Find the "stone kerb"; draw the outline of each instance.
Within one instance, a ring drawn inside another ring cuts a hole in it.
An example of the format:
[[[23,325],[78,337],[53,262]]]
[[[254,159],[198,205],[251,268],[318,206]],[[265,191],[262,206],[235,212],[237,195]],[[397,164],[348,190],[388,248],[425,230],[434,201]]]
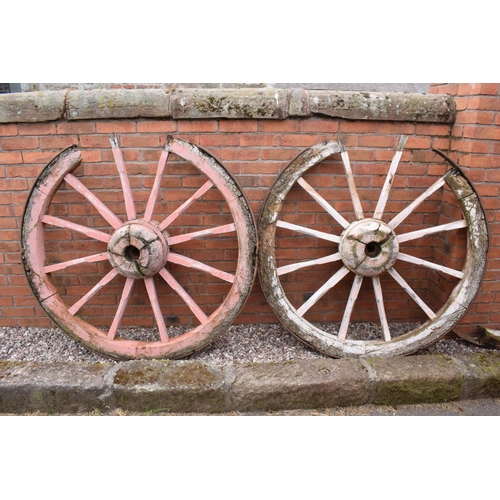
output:
[[[165,118],[177,120],[190,119],[284,119],[294,117],[326,116],[332,118],[359,120],[372,120],[441,123],[453,123],[456,115],[455,101],[452,96],[445,94],[398,93],[288,89],[253,89],[185,89],[172,91],[157,89],[106,89],[32,92],[0,95],[0,123],[21,123],[69,120],[146,118]]]

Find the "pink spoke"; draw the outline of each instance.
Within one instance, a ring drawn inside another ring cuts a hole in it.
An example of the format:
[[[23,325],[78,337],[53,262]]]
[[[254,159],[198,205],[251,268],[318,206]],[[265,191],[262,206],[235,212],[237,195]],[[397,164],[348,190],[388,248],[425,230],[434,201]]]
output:
[[[164,149],[161,154],[154,182],[145,212],[144,219],[149,222],[151,220],[159,191],[169,153],[169,151]]]
[[[393,267],[387,270],[391,275],[397,282],[410,296],[421,308],[425,312],[427,316],[431,319],[435,318],[436,314],[424,303],[416,293],[408,284],[402,277]]]
[[[432,234],[461,228],[467,227],[467,221],[463,220],[458,221],[433,227],[428,228],[421,230],[405,233],[398,235],[397,239],[399,243],[416,239]]]
[[[301,233],[337,243],[340,243],[341,240],[340,237],[332,234],[316,230],[279,220],[277,222],[277,226]]]
[[[103,203],[85,186],[79,181],[76,177],[69,173],[65,176],[64,180],[77,191],[85,197],[97,210],[104,219],[115,229],[119,227],[123,224],[121,220]]]
[[[235,276],[231,274],[217,269],[195,260],[185,256],[176,253],[170,252],[167,259],[170,262],[181,265],[185,267],[202,271],[210,274],[221,279],[230,283],[234,283]]]
[[[319,205],[339,223],[342,227],[347,228],[349,225],[348,221],[337,211],[316,191],[302,178],[299,178],[297,182],[311,195],[311,197],[317,201]]]
[[[160,272],[160,274],[167,283],[182,299],[201,323],[203,324],[209,319],[205,314],[199,307],[196,303],[184,289],[177,281],[169,272],[165,267]]]
[[[117,311],[107,335],[108,339],[114,339],[116,335],[118,328],[124,313],[135,281],[133,278],[127,278]]]
[[[332,288],[351,271],[345,266],[344,266],[338,271],[321,287],[297,310],[297,314],[302,317],[316,302]]]
[[[387,321],[385,310],[381,285],[379,276],[373,276],[372,279],[375,296],[376,303],[380,319],[384,337],[384,341],[390,341],[391,339],[389,328]]]
[[[110,140],[113,154],[121,182],[123,192],[126,211],[128,220],[132,220],[136,219],[136,211],[131,189],[125,166],[121,149],[119,148],[117,135],[114,134],[110,136]]]
[[[397,259],[419,265],[438,271],[454,276],[460,279],[462,279],[464,275],[463,272],[444,266],[437,264],[400,252]]]
[[[204,185],[197,190],[191,197],[178,208],[159,225],[159,229],[162,231],[166,228],[191,205],[213,186],[213,184],[211,181],[207,181]]]
[[[401,136],[394,156],[392,161],[383,187],[380,196],[374,213],[373,218],[377,219],[381,219],[383,215],[385,208],[386,204],[388,200],[395,174],[401,158],[408,136]]]
[[[356,187],[347,151],[342,147],[341,156],[344,166],[353,205],[356,217],[359,220],[364,218],[362,207]]]
[[[76,265],[83,263],[89,263],[101,261],[108,260],[108,256],[107,252],[103,252],[105,253],[101,253],[89,256],[68,261],[47,266],[44,267],[44,272],[49,273],[67,268],[68,267]]]
[[[67,310],[72,315],[76,314],[81,308],[86,303],[100,290],[113,279],[118,275],[118,270],[113,269],[100,281],[83,297]]]
[[[163,342],[167,342],[169,338],[168,335],[167,328],[164,321],[163,315],[161,311],[159,303],[155,285],[153,276],[149,278],[145,279],[145,284],[147,291],[151,304],[160,335],[160,337]]]
[[[208,229],[180,235],[171,237],[170,236],[167,240],[168,245],[173,245],[196,239],[202,238],[202,237],[232,232],[236,230],[236,227],[234,223],[229,224]]]
[[[413,211],[417,207],[424,201],[445,184],[447,175],[451,170],[442,177],[426,190],[423,194],[418,197],[409,205],[401,212],[388,223],[389,227],[394,230],[397,226],[403,222]]]
[[[301,262],[284,266],[277,268],[277,272],[278,276],[284,275],[297,270],[300,269],[313,266],[337,261],[341,259],[340,253],[337,253],[324,257],[308,261]]]
[[[48,215],[44,215],[42,218],[42,222],[54,226],[62,228],[69,229],[79,232],[89,237],[103,242],[108,243],[111,237],[110,235],[101,231],[96,230],[55,217]]]
[[[351,315],[363,281],[363,277],[359,275],[356,275],[353,283],[346,308],[343,317],[338,336],[339,340],[345,340],[350,321]]]

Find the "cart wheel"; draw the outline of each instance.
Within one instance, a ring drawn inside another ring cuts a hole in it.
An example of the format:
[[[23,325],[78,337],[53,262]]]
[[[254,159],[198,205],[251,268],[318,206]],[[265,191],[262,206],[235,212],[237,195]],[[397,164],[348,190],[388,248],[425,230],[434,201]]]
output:
[[[368,200],[370,191],[364,191],[363,204],[372,203],[372,216],[365,216],[347,152],[339,141],[324,142],[302,152],[280,174],[267,196],[259,221],[260,263],[259,278],[265,295],[273,311],[289,331],[310,346],[329,356],[338,357],[390,356],[412,353],[433,343],[453,328],[465,313],[477,293],[485,269],[488,238],[485,216],[478,197],[470,183],[457,166],[441,152],[435,149],[452,167],[426,190],[419,195],[408,199],[408,184],[401,178],[398,200],[409,199],[401,211],[402,201],[396,201],[386,210],[391,189],[407,138],[402,135],[378,200]],[[397,315],[408,311],[393,311],[395,299],[401,300],[402,289],[410,296],[409,303],[421,318],[420,322],[412,325],[413,330],[391,335],[387,310]],[[411,282],[412,276],[433,273],[440,286],[439,293],[446,296],[432,299],[432,307],[419,296],[426,293],[426,286],[421,284],[419,295],[402,276],[407,272]],[[372,315],[377,317],[381,326],[375,339],[373,333],[360,338],[352,320],[353,312],[361,316],[369,301]],[[301,289],[312,273],[323,285],[312,293],[300,295],[291,286],[302,280]],[[436,262],[440,256],[448,264],[446,252],[458,241],[460,271]],[[319,164],[335,153],[340,153],[343,167],[336,163],[343,172],[341,176],[327,176],[326,168],[332,163]],[[316,190],[303,177],[315,165],[323,175]],[[319,321],[320,314],[314,312],[315,306],[324,316],[333,310],[338,317],[330,323]],[[294,237],[300,239],[301,250],[290,254]],[[431,238],[442,239],[443,255],[433,245]],[[351,223],[334,206],[349,208]],[[314,258],[297,261],[306,251],[315,252]],[[422,218],[416,210],[433,203]],[[446,217],[433,226],[421,228],[440,217]],[[372,177],[364,179],[363,187],[372,185]],[[420,251],[424,243],[431,247],[428,253]],[[324,179],[329,186],[341,186],[321,189]],[[438,214],[439,204],[447,214]],[[322,192],[331,194],[329,202]],[[411,245],[407,254],[404,245]],[[440,200],[431,203],[439,194]],[[422,185],[422,177],[415,185]]]
[[[22,232],[23,262],[28,280],[34,294],[47,315],[63,330],[90,348],[116,359],[154,358],[181,358],[201,349],[229,327],[242,308],[251,290],[256,270],[256,233],[254,220],[246,198],[229,172],[210,154],[187,142],[168,137],[156,170],[149,172],[148,190],[136,191],[135,186],[142,187],[146,182],[142,173],[129,180],[116,135],[110,137],[115,165],[108,166],[119,174],[87,176],[87,164],[83,176],[72,175],[83,159],[75,145],[63,151],[46,166],[34,185],[24,212]],[[168,182],[198,188],[185,202],[177,195],[170,204],[166,201],[170,193],[181,194],[180,190],[162,188],[169,152],[174,164]],[[215,206],[212,219],[193,215],[189,208],[195,202]],[[195,255],[215,255],[227,240],[228,253],[212,266],[197,259]],[[152,337],[128,327],[137,319],[139,326],[152,325],[153,315],[158,333]],[[101,321],[103,308],[110,311],[107,325],[94,326],[88,322],[94,316],[93,323]],[[194,297],[199,290],[202,297],[220,299],[217,304],[197,303]],[[174,175],[181,162],[195,173],[190,176]],[[80,212],[85,204],[87,208],[83,224],[72,222]],[[181,310],[187,319],[187,326],[175,325]],[[124,204],[116,202],[116,192],[123,193]],[[139,218],[135,207],[145,207],[144,215]],[[218,287],[219,295],[208,289],[208,285]],[[165,300],[172,313],[164,315]],[[81,195],[83,204],[71,204]],[[141,318],[144,308],[153,313]],[[70,243],[72,254],[63,252]],[[185,227],[180,225],[182,219],[190,221]],[[195,231],[186,226],[203,228]],[[234,270],[228,270],[232,260]]]

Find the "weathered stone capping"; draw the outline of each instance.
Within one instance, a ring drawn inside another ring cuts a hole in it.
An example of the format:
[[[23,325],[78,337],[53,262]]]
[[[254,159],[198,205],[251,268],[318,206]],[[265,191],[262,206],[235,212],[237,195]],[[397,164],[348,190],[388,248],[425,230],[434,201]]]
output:
[[[456,114],[454,98],[447,94],[394,93],[288,89],[253,89],[187,89],[172,91],[157,89],[116,89],[30,92],[0,95],[0,123],[45,122],[59,120],[115,119],[132,118],[208,119],[213,118],[244,119],[284,119],[290,117],[324,116],[356,120],[375,120],[444,123],[454,123]]]

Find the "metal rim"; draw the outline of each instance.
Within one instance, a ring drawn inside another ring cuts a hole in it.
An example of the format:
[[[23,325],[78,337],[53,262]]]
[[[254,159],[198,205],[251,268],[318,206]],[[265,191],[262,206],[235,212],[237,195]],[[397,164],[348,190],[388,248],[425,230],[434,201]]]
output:
[[[488,234],[485,216],[479,199],[471,184],[462,172],[454,166],[388,223],[381,221],[407,137],[402,135],[398,145],[373,215],[365,217],[347,152],[340,142],[328,141],[309,148],[296,157],[279,175],[267,196],[260,216],[258,233],[260,245],[259,276],[263,291],[272,309],[284,326],[293,334],[308,345],[329,356],[336,357],[390,356],[412,353],[433,343],[449,331],[462,318],[478,291],[485,269],[488,244]],[[434,233],[452,231],[462,227],[467,227],[467,253],[463,269],[458,271],[401,253],[398,244]],[[355,218],[354,222],[349,222],[303,178],[304,173],[335,153],[341,156]],[[428,320],[419,327],[405,334],[392,339],[386,319],[380,275],[387,272],[427,315]],[[425,199],[446,184],[459,202],[464,219],[455,222],[409,233],[399,234],[398,227]],[[393,266],[398,259],[455,276],[458,280],[444,305],[437,311],[433,311],[411,288]],[[278,267],[276,256],[276,227],[330,241],[339,245],[339,250],[319,259],[308,260]],[[300,185],[317,204],[318,209],[331,215],[331,226],[340,226],[341,235],[289,223],[280,219],[282,208],[288,193],[295,184]],[[340,260],[342,266],[329,280],[299,307],[294,307],[288,298],[280,280],[281,275],[320,265]],[[371,279],[383,336],[381,340],[351,340],[347,333],[351,316],[363,279]],[[312,306],[349,274],[354,274],[354,280],[348,296],[338,334],[329,333],[303,317]],[[368,269],[358,271],[365,260],[369,262]]]
[[[242,308],[251,290],[256,272],[256,238],[255,223],[247,200],[230,173],[209,153],[187,142],[168,136],[162,152],[144,214],[141,218],[136,212],[133,195],[117,136],[109,137],[120,180],[126,211],[126,222],[120,219],[84,185],[72,172],[83,162],[79,151],[75,145],[63,151],[48,164],[38,178],[29,196],[23,217],[22,234],[23,262],[28,281],[35,296],[46,313],[60,328],[90,348],[108,356],[119,359],[158,358],[182,358],[204,347],[229,327]],[[195,166],[209,180],[167,217],[160,221],[153,219],[161,181],[171,152]],[[211,188],[219,191],[229,208],[233,223],[170,237],[168,230],[170,224]],[[175,245],[189,241],[236,231],[238,251],[236,270],[233,275],[175,252]],[[85,234],[88,238],[103,241],[108,245],[107,251],[51,265],[45,262],[45,229],[47,225],[63,228]],[[118,329],[136,280],[143,280],[159,332],[159,338],[153,341],[133,340],[120,337]],[[168,262],[201,272],[230,284],[230,289],[219,307],[208,316],[168,270]],[[84,196],[106,221],[112,231],[80,226],[49,214],[50,203],[63,181]],[[109,260],[113,268],[77,302],[68,306],[59,294],[51,274],[75,265]],[[113,322],[108,332],[96,327],[77,315],[81,308],[118,275],[125,276],[125,283]],[[189,308],[199,321],[200,325],[180,335],[170,337],[161,311],[154,279],[159,275]]]

